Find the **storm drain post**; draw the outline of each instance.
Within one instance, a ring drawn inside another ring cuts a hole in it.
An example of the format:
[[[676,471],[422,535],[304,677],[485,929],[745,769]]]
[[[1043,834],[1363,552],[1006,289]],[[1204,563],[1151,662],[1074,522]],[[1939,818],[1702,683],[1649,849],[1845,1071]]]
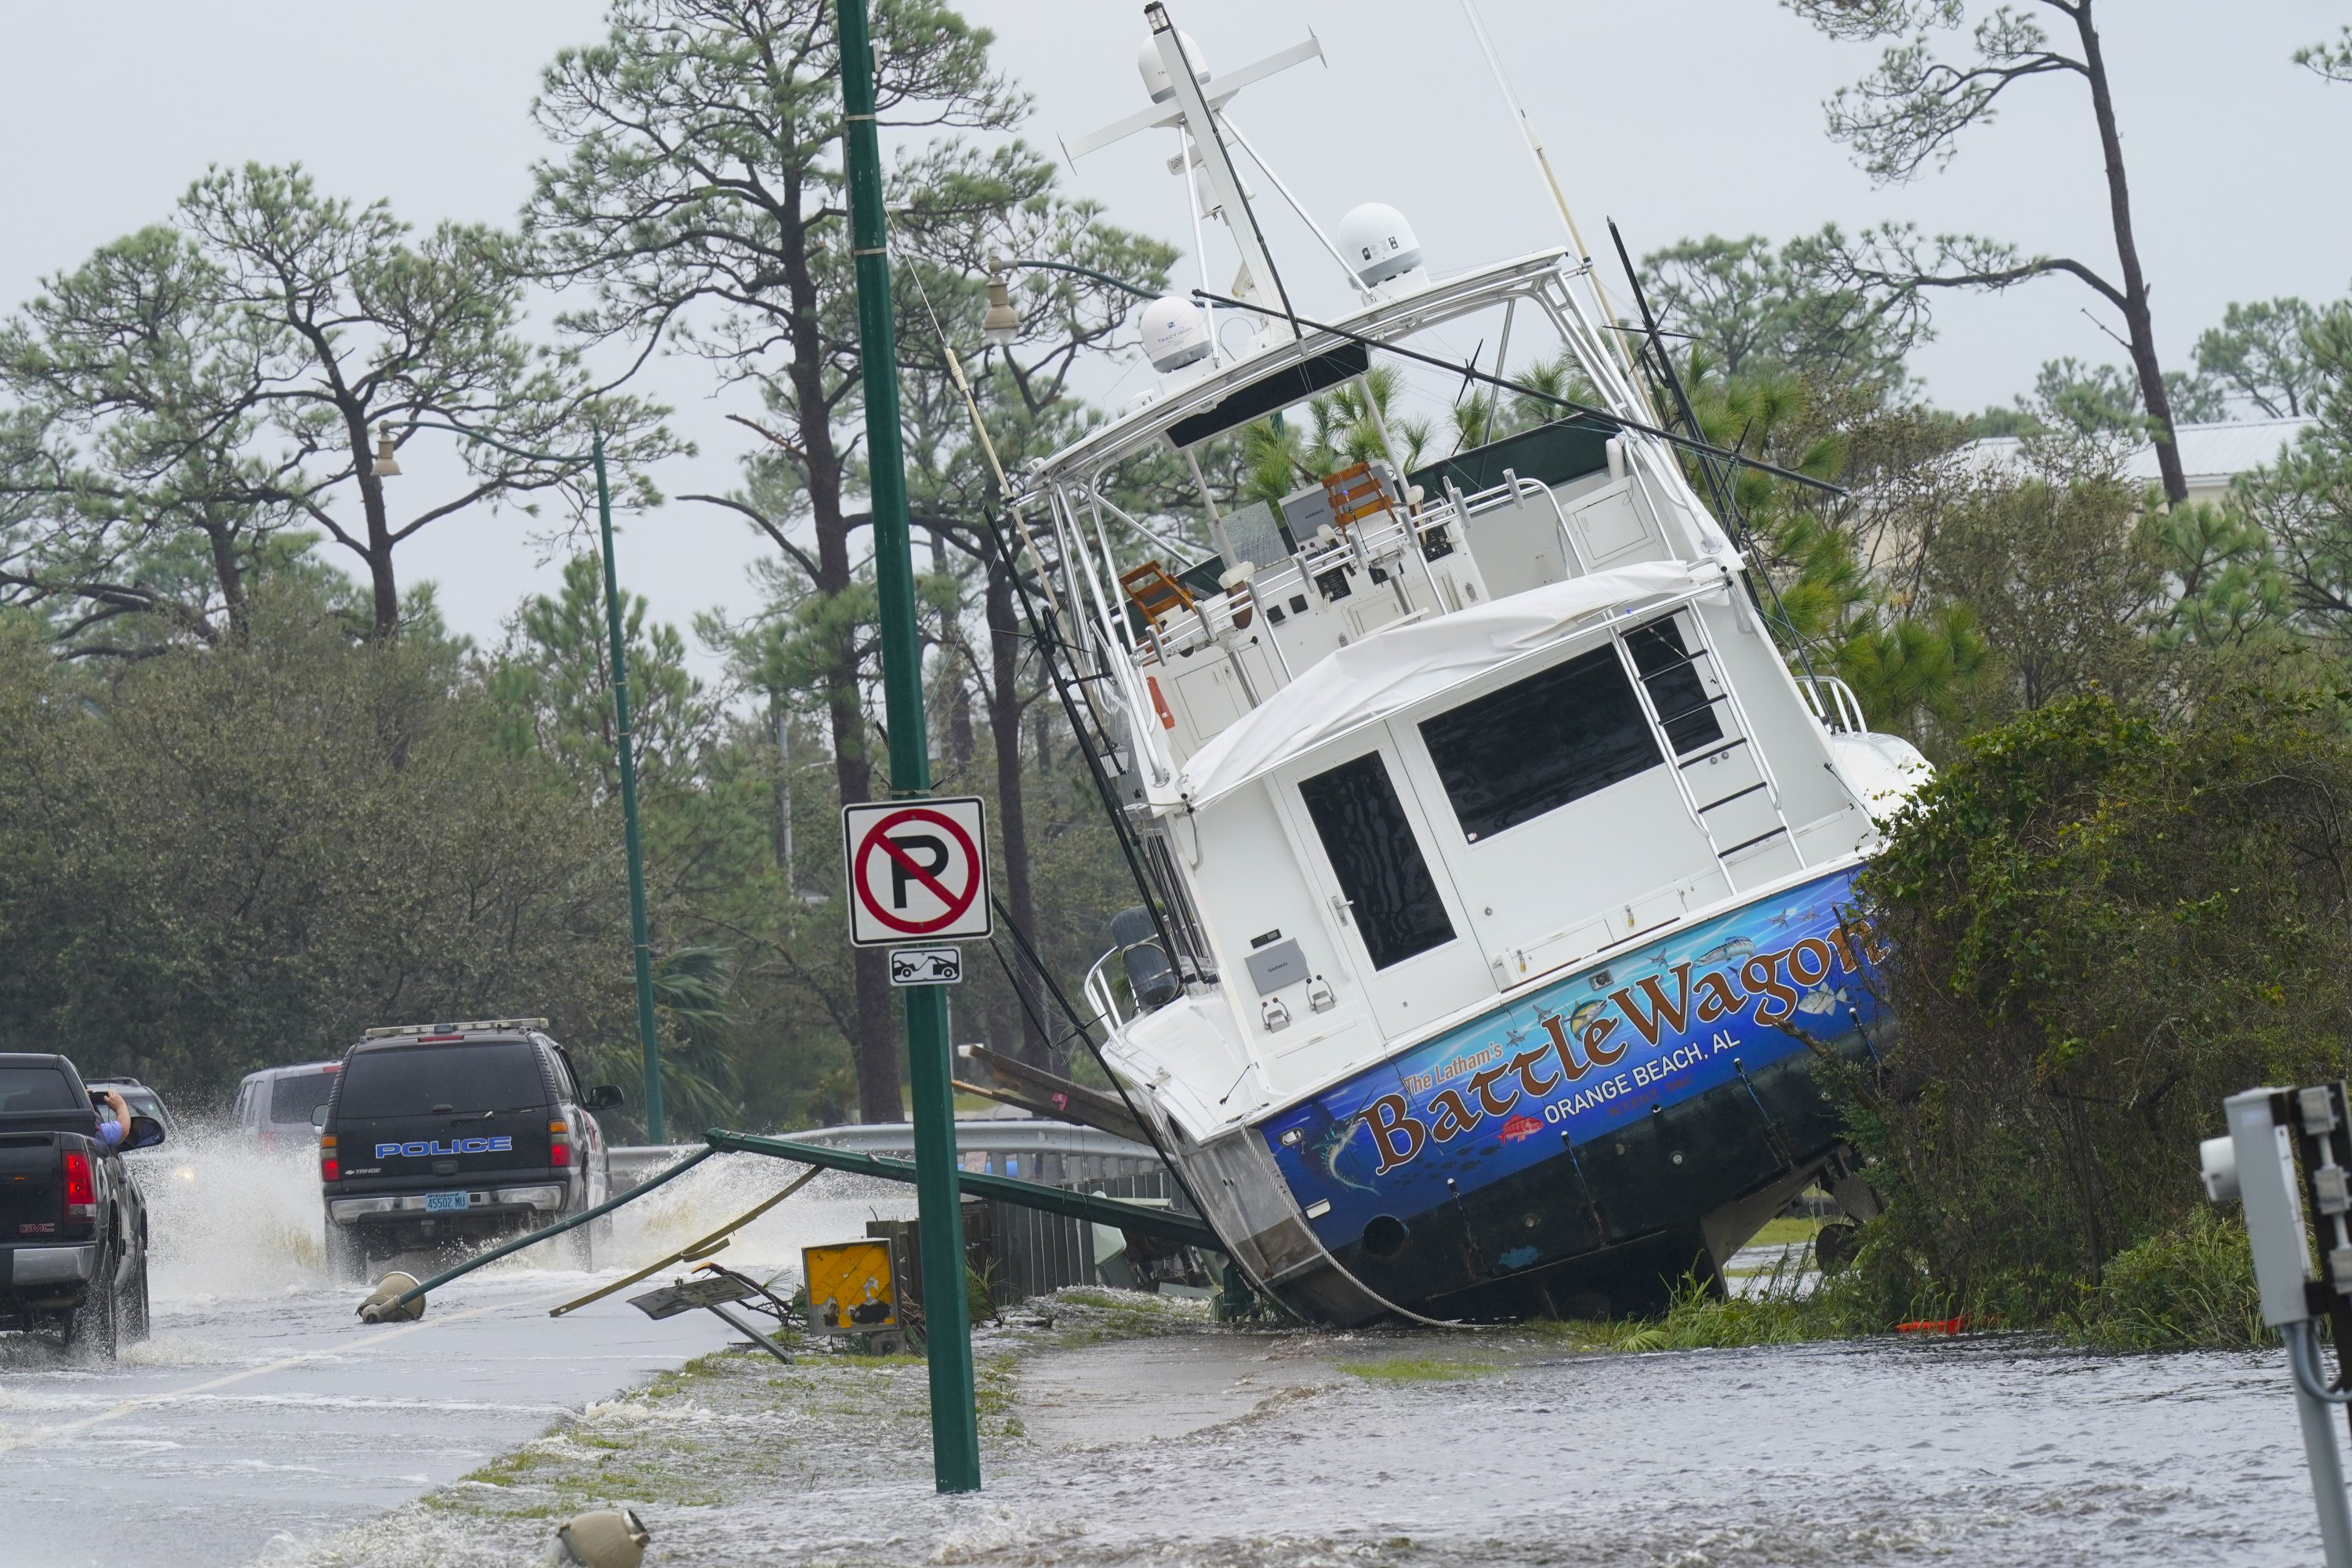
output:
[[[865,421],[892,794],[900,800],[928,796],[931,788],[903,463],[895,342],[866,0],[838,0],[838,32],[844,110],[844,137],[858,308]],[[924,1272],[928,1279],[960,1282],[964,1273],[945,994],[938,985],[925,985],[904,992]],[[976,1490],[981,1483],[973,1373],[966,1292],[946,1287],[937,1290],[925,1327],[936,1485],[940,1492]]]

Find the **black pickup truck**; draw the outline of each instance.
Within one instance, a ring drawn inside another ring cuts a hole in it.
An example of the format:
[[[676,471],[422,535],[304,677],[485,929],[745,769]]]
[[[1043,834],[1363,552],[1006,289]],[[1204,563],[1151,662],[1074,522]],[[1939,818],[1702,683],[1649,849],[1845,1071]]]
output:
[[[152,1118],[135,1115],[119,1149],[101,1142],[95,1099],[68,1058],[53,1054],[0,1053],[0,1330],[59,1330],[68,1344],[111,1359],[121,1342],[145,1337],[149,1321],[146,1204],[121,1152],[162,1143],[163,1129]]]

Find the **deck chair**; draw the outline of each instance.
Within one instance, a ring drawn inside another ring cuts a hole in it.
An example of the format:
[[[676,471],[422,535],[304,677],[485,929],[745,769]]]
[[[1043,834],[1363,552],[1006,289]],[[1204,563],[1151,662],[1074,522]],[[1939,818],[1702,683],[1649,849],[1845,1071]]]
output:
[[[1164,617],[1189,610],[1194,602],[1189,591],[1169,574],[1161,563],[1155,559],[1120,574],[1118,583],[1131,603],[1155,628]]]
[[[1393,499],[1368,464],[1360,462],[1335,474],[1325,476],[1321,480],[1333,517],[1335,529],[1343,533],[1360,521],[1382,511],[1394,515]]]

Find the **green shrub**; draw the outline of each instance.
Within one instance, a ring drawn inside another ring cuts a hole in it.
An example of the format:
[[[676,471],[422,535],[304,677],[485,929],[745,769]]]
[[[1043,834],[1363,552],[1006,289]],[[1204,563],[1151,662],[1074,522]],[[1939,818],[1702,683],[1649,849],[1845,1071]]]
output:
[[[2112,1257],[2095,1285],[2085,1288],[2074,1339],[2098,1349],[2156,1350],[2193,1346],[2247,1347],[2270,1342],[2272,1337],[2262,1320],[2246,1232],[2235,1215],[2225,1217],[2210,1208],[2196,1208],[2175,1226]]]
[[[2100,1326],[2120,1342],[2244,1342],[2242,1312],[2197,1174],[2197,1142],[2219,1131],[2221,1098],[2251,1085],[2345,1076],[2344,1032],[2352,1016],[2351,744],[2327,709],[2250,693],[2164,721],[2094,697],[2047,709],[1972,739],[1925,792],[1864,880],[1867,913],[1888,953],[1883,978],[1901,1026],[1878,1070],[1847,1075],[1850,1125],[1889,1211],[1870,1227],[1852,1292],[1878,1321],[1964,1313],[2016,1327]]]

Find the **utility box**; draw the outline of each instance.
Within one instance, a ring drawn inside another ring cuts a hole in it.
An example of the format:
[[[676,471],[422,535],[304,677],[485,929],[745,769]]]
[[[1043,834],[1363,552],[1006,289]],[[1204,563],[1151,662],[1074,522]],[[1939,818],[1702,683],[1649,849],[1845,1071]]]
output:
[[[2290,1091],[2265,1088],[2244,1091],[2223,1101],[2234,1159],[2234,1178],[2243,1206],[2264,1321],[2273,1327],[2306,1321],[2313,1314],[2305,1289],[2310,1279],[2310,1248],[2290,1126],[2282,1112]]]
[[[898,1277],[893,1245],[888,1238],[872,1238],[803,1247],[803,1251],[804,1278],[808,1293],[808,1321],[814,1332],[867,1335],[900,1330]]]

